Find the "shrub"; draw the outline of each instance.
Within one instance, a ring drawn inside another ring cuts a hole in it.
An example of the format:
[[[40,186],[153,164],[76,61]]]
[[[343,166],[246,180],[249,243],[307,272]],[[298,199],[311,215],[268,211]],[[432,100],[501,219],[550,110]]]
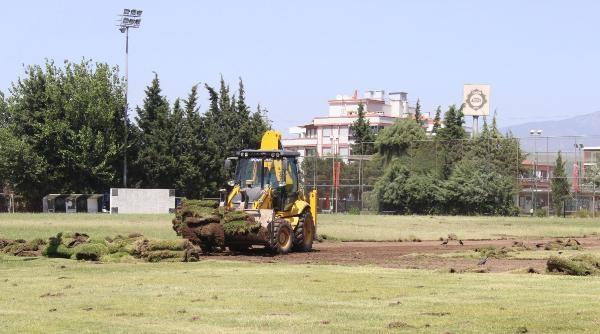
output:
[[[535,216],[540,218],[547,217],[547,209],[541,208],[537,208],[534,213]]]
[[[348,211],[349,214],[356,215],[360,215],[361,213],[360,209],[357,207],[351,207]]]
[[[585,209],[581,209],[575,212],[575,216],[578,218],[588,218],[592,216],[589,210]]]

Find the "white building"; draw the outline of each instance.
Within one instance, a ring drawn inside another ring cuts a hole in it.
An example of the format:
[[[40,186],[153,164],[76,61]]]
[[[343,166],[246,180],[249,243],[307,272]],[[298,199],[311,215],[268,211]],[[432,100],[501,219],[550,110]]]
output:
[[[383,128],[393,124],[399,118],[414,118],[415,107],[409,106],[406,92],[389,93],[386,99],[385,91],[379,90],[377,91],[366,91],[363,98],[359,98],[356,90],[353,96],[345,96],[339,95],[333,100],[328,100],[329,108],[328,116],[316,117],[308,124],[295,127],[288,131],[296,137],[283,139],[282,144],[287,149],[298,151],[301,156],[325,156],[335,154],[342,156],[350,155],[351,145],[355,142],[349,127],[357,120],[357,112],[359,104],[363,105],[366,117],[375,133],[379,132]],[[427,131],[430,132],[433,126],[433,121],[430,117],[422,116]]]

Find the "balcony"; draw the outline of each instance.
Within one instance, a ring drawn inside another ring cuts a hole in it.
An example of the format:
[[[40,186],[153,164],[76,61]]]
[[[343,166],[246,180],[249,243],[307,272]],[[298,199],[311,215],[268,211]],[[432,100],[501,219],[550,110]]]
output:
[[[286,139],[282,139],[282,145],[287,148],[296,147],[318,146],[317,145],[317,138],[290,138]]]

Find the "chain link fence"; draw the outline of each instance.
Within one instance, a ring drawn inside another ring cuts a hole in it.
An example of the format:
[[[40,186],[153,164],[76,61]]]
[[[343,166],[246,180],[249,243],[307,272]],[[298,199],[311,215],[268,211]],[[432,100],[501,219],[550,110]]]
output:
[[[566,136],[562,137],[533,136],[529,137],[493,139],[491,145],[508,140],[518,142],[521,151],[516,150],[505,164],[514,167],[509,169],[516,182],[514,202],[522,215],[555,215],[551,187],[556,178],[554,174],[556,160],[560,151],[565,168],[565,176],[568,182],[570,192],[560,211],[568,215],[579,211],[594,217],[600,210],[600,190],[597,185],[600,177],[596,175],[596,182],[593,182],[596,164],[600,161],[600,136]],[[375,199],[371,196],[376,182],[384,174],[384,168],[374,162],[374,143],[365,143],[359,148],[355,147],[351,155],[306,156],[302,158],[302,169],[305,186],[308,190],[317,189],[319,196],[319,208],[325,213],[369,211],[376,211]],[[439,141],[426,140],[413,142],[403,149],[414,153],[408,161],[411,170],[438,170],[444,163],[444,151],[449,147],[459,156],[464,156],[476,143],[472,140],[462,140],[444,143]],[[339,152],[339,149],[332,148],[330,152]],[[394,212],[379,212],[384,214]]]

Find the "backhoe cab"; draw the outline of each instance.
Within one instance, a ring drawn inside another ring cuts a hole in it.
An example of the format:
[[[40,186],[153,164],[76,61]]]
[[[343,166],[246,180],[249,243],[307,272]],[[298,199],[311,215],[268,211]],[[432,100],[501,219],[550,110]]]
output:
[[[316,189],[307,197],[300,179],[297,152],[284,150],[281,146],[281,134],[274,131],[267,131],[262,138],[260,150],[252,150],[248,149],[238,152],[237,156],[228,158],[225,162],[225,171],[232,178],[228,183],[230,189],[223,189],[221,193],[221,201],[220,205],[248,213],[262,225],[258,233],[235,237],[227,240],[229,248],[236,250],[241,250],[255,244],[262,244],[279,253],[286,253],[291,250],[306,251],[311,251],[313,241],[316,237],[317,197]],[[232,173],[234,163],[236,170]]]

